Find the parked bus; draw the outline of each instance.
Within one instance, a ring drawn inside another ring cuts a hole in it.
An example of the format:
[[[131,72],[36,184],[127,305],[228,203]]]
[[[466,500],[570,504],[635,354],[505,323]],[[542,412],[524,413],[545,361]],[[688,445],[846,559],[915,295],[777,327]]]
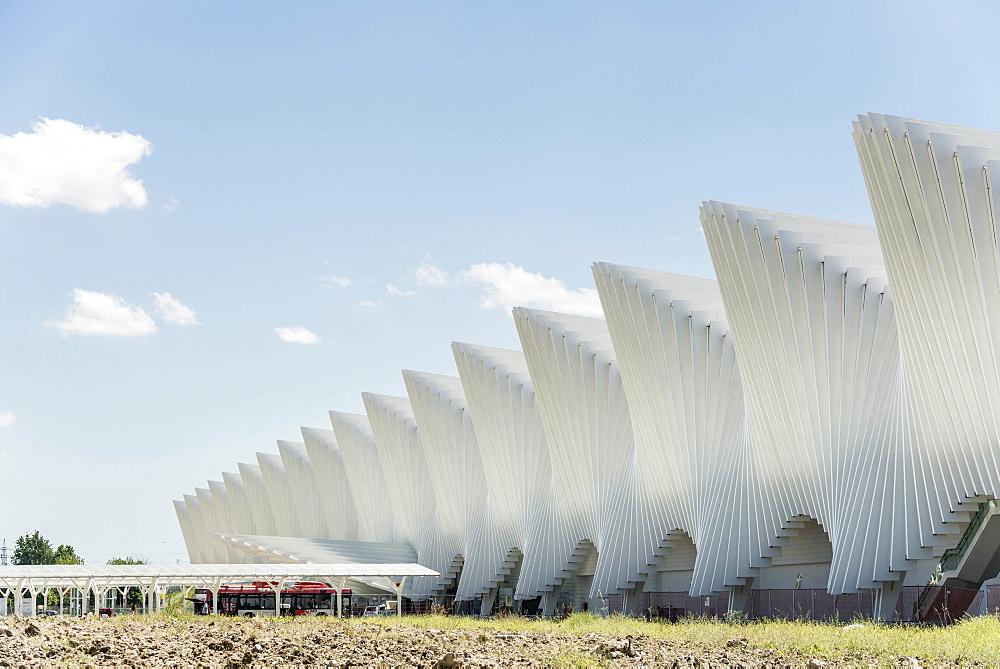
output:
[[[219,613],[224,615],[253,617],[275,615],[275,594],[272,586],[277,584],[263,581],[226,584],[219,589]],[[326,584],[317,582],[300,581],[286,584],[281,593],[280,615],[294,615],[337,616],[337,589]],[[196,614],[208,614],[213,612],[212,590],[199,588],[192,599]],[[342,589],[341,594],[341,607],[345,615],[351,611],[352,594],[350,589]]]

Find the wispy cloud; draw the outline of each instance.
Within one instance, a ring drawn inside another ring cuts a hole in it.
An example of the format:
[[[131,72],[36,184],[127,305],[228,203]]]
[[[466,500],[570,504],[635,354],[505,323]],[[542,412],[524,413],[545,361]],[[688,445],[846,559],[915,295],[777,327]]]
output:
[[[322,278],[324,284],[331,288],[345,288],[353,285],[350,278],[338,276],[327,276]]]
[[[355,303],[349,307],[352,311],[383,311],[387,306],[384,302],[371,300],[366,300]]]
[[[507,309],[517,306],[526,306],[586,316],[603,317],[597,290],[586,288],[568,289],[563,281],[530,272],[519,266],[494,262],[473,265],[459,275],[464,281],[485,286],[486,293],[480,301],[479,306],[484,309]]]
[[[305,344],[316,344],[322,341],[320,337],[303,326],[286,326],[282,327],[275,327],[274,331],[281,340],[288,343]]]
[[[153,152],[151,143],[142,137],[126,132],[106,132],[97,128],[89,128],[67,120],[42,118],[32,126],[31,133],[19,132],[9,136],[0,134],[0,203],[12,206],[46,208],[60,204],[95,213],[104,213],[118,207],[142,208],[148,204],[149,198],[142,182],[129,174],[128,167]]]
[[[401,297],[407,297],[415,295],[417,291],[408,289],[401,289],[396,286],[392,284],[386,284],[386,294],[390,296]]]
[[[0,411],[0,427],[5,427],[9,426],[14,423],[17,419],[16,415],[8,411]]]
[[[168,291],[163,293],[152,293],[155,303],[155,308],[154,313],[168,323],[179,325],[196,325],[200,324],[194,311],[189,307],[185,305],[172,296]]]
[[[444,287],[451,284],[451,280],[447,272],[439,267],[425,262],[420,265],[413,273],[413,278],[417,286],[424,288],[431,288]]]
[[[140,307],[130,305],[118,296],[76,288],[72,294],[73,303],[68,305],[63,319],[58,321],[44,321],[42,325],[59,330],[62,336],[78,335],[83,336],[110,336],[123,337],[155,334],[159,330],[153,320],[145,310]]]
[[[386,294],[393,297],[410,297],[423,293],[426,288],[441,288],[453,285],[454,281],[444,269],[425,261],[420,264],[415,270],[399,278],[404,285],[411,282],[415,284],[416,288],[406,288],[396,284],[387,284],[385,288]]]

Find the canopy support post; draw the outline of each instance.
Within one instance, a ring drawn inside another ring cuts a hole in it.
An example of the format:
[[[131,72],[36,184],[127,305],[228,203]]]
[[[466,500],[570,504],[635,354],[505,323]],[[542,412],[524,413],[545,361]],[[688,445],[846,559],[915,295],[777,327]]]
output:
[[[152,577],[150,585],[147,591],[147,607],[146,612],[151,614],[154,610],[158,610],[157,581],[157,577]]]
[[[397,617],[401,617],[402,601],[402,594],[401,594],[407,578],[407,576],[403,576],[400,581],[395,587],[397,598]]]
[[[286,581],[286,578],[281,578],[277,583],[277,587],[271,586],[275,593],[275,616],[280,618],[281,612],[281,592]]]
[[[215,580],[213,589],[212,590],[213,598],[212,615],[218,615],[219,611],[219,591],[221,588],[222,580],[221,576]]]
[[[84,587],[80,592],[81,602],[81,615],[87,616],[89,605],[89,598],[92,587],[93,578],[87,578],[85,582]],[[96,605],[96,598],[95,603]]]
[[[342,591],[346,583],[347,578],[346,576],[341,579],[339,584],[337,587],[337,614],[338,618],[343,618],[342,603]]]
[[[24,580],[23,578],[18,580],[14,605],[16,617],[22,617],[21,602],[22,598],[22,589],[25,578]]]

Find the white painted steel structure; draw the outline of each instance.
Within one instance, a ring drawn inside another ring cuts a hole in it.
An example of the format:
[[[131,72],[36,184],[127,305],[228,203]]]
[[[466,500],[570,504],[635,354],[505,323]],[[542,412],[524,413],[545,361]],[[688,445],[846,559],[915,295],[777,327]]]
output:
[[[550,452],[557,523],[552,527],[556,570],[546,575],[547,585],[577,589],[585,599],[599,598],[602,594],[633,589],[642,568],[639,541],[645,535],[644,516],[638,513],[635,497],[635,449],[629,412],[606,323],[601,320],[515,307],[514,316],[536,394]]]
[[[598,263],[594,267],[594,275],[621,372],[636,439],[637,504],[649,518],[645,536],[641,537],[647,588],[660,578],[660,588],[712,593],[740,583],[739,565],[749,563],[750,529],[742,474],[746,469],[746,429],[742,387],[732,337],[725,319],[718,285],[711,280]],[[696,556],[686,549],[698,545]]]
[[[311,580],[325,582],[341,590],[348,580],[380,578],[384,581],[383,589],[400,596],[408,578],[437,576],[436,572],[413,563],[391,564],[312,564],[262,564],[248,565],[224,564],[157,565],[46,565],[0,566],[0,591],[5,597],[11,593],[29,593],[32,598],[51,589],[73,589],[85,593],[93,593],[97,602],[102,601],[103,594],[110,590],[137,587],[143,592],[150,609],[160,609],[160,599],[157,595],[172,586],[194,586],[207,588],[217,594],[221,585],[241,581],[270,581],[279,593],[286,583],[295,580]],[[82,597],[83,613],[87,613],[87,597]],[[218,596],[213,600],[218,607]]]
[[[730,608],[739,608],[754,588],[802,586],[838,593],[875,592],[876,614],[890,616],[901,584],[924,584],[945,549],[955,546],[980,503],[1000,496],[1000,259],[993,174],[1000,173],[1000,134],[871,113],[854,122],[854,138],[877,224],[876,228],[712,201],[702,203],[699,214],[718,280],[598,263],[593,269],[605,321],[515,307],[513,316],[524,353],[453,343],[458,378],[405,370],[406,399],[363,393],[366,416],[330,412],[333,431],[302,428],[303,443],[278,442],[279,455],[264,455],[174,503],[192,562],[281,560],[281,537],[362,543],[388,554],[404,545],[440,576],[411,585],[411,596],[446,595],[492,603],[506,591],[523,600],[541,597],[547,612],[560,600],[599,606],[610,593],[631,601],[642,592],[730,593]]]
[[[502,586],[514,587],[521,598],[539,597],[547,591],[545,576],[560,566],[553,559],[558,532],[554,513],[550,454],[525,357],[520,352],[453,342],[452,347],[480,447],[488,492],[488,522],[482,525],[483,535],[470,553],[468,562],[479,576],[469,586],[488,603],[493,600]]]

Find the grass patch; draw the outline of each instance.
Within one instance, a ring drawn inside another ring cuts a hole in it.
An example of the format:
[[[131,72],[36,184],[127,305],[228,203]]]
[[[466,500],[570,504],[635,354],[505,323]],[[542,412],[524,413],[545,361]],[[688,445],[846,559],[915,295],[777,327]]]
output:
[[[105,621],[89,621],[94,627],[155,628],[168,637],[187,631],[211,629],[222,638],[250,636],[308,645],[310,639],[337,637],[390,640],[401,628],[467,632],[467,638],[481,644],[515,634],[505,640],[507,652],[523,652],[530,657],[533,648],[545,643],[556,649],[556,663],[569,666],[598,666],[595,658],[584,653],[567,638],[598,635],[602,638],[655,640],[656,644],[682,655],[699,656],[749,650],[770,662],[800,664],[803,657],[839,663],[889,665],[909,656],[929,665],[975,665],[1000,666],[1000,620],[995,615],[970,618],[949,627],[906,627],[867,622],[854,629],[844,629],[844,624],[809,621],[767,621],[736,623],[691,618],[677,623],[647,622],[622,616],[600,617],[582,613],[563,620],[533,620],[516,616],[486,619],[429,615],[338,620],[334,618],[266,618],[246,619],[221,616],[199,616],[177,609],[148,615],[121,616]],[[413,647],[424,647],[428,640],[409,638]]]
[[[949,627],[896,626],[867,622],[861,628],[844,629],[844,625],[811,621],[770,621],[738,623],[691,619],[675,623],[648,622],[620,616],[603,618],[585,614],[576,614],[565,620],[531,620],[515,616],[486,619],[438,616],[411,616],[364,619],[363,624],[375,624],[390,627],[396,625],[440,629],[481,630],[485,633],[500,632],[585,635],[594,633],[616,637],[641,636],[660,640],[679,648],[689,647],[693,651],[714,648],[724,648],[731,643],[768,651],[777,659],[784,655],[800,654],[833,661],[848,662],[873,659],[879,662],[891,662],[903,657],[915,657],[922,661],[940,664],[982,664],[1000,667],[1000,620],[995,615],[970,618]]]

